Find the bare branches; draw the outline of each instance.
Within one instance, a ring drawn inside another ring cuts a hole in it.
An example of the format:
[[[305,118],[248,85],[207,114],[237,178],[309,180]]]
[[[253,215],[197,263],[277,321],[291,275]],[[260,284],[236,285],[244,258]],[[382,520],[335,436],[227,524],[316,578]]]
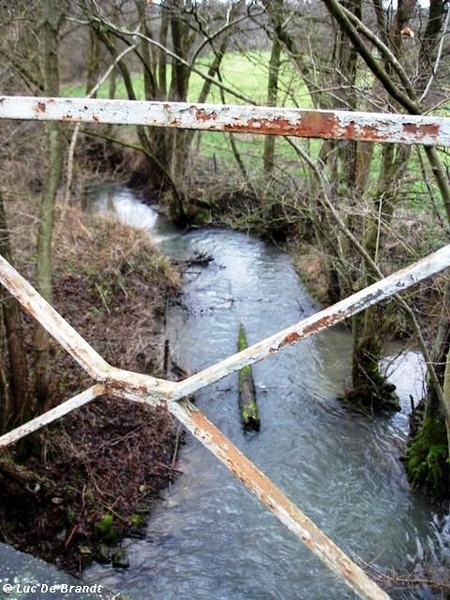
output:
[[[393,54],[382,42],[365,27],[359,19],[353,15],[340,4],[338,0],[323,0],[330,13],[344,30],[353,43],[371,71],[380,81],[391,96],[411,114],[420,114],[420,109],[417,102],[415,93],[408,79],[403,76],[403,70]],[[361,33],[373,43],[376,43],[378,49],[382,51],[396,67],[401,76],[401,80],[405,87],[407,93],[405,94],[395,83],[390,75],[375,57],[371,49],[364,42],[360,34]]]
[[[257,104],[254,100],[245,94],[240,92],[234,88],[228,86],[196,67],[192,59],[187,60],[178,54],[154,39],[150,38],[141,32],[132,32],[114,24],[105,17],[91,13],[89,16],[89,22],[99,27],[104,28],[124,41],[129,44],[129,38],[134,39],[138,38],[157,48],[180,64],[184,66],[204,79],[209,81],[213,85],[217,87],[248,104]],[[197,56],[197,50],[194,54],[194,58]]]
[[[434,64],[432,71],[426,86],[421,96],[420,97],[419,102],[423,102],[423,101],[427,96],[430,90],[432,84],[435,78],[442,56],[445,36],[447,33],[449,23],[450,15],[450,10],[447,9],[444,27],[444,35],[441,36],[439,43],[437,55]]]
[[[64,201],[66,206],[70,203],[70,199],[72,190],[74,163],[74,155],[79,131],[81,124],[79,123],[75,125],[69,147],[67,166],[66,187]],[[135,48],[134,45],[127,48],[120,53],[97,82],[95,86],[90,91],[87,97],[93,97],[109,76],[118,63],[124,56]]]

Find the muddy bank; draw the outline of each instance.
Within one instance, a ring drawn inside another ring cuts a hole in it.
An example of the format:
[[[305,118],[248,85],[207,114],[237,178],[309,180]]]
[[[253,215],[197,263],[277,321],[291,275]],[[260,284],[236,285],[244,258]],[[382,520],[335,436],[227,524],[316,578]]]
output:
[[[137,535],[151,509],[151,502],[176,474],[174,453],[178,442],[178,427],[167,412],[108,397],[102,397],[53,424],[0,456],[0,540],[45,559],[74,574],[93,558],[126,563],[126,557],[111,554],[110,548],[118,546],[122,535]],[[162,362],[164,309],[167,298],[178,291],[178,277],[166,258],[161,255],[141,232],[104,219],[90,219],[72,210],[66,211],[55,240],[55,306],[79,333],[113,366],[161,376]],[[55,406],[93,383],[63,350],[55,344],[52,351],[50,405]],[[32,279],[32,257],[22,250],[32,246],[29,239],[20,244],[25,231],[12,219],[17,268]],[[28,335],[31,341],[31,319],[24,315]]]

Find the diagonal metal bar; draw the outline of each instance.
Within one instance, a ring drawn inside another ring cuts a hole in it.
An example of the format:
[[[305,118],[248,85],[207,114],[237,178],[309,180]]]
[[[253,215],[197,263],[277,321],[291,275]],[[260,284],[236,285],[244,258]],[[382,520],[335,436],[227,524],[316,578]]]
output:
[[[27,312],[33,316],[73,357],[93,378],[99,380],[103,378],[110,368],[108,364],[67,322],[8,262],[4,257],[0,255],[0,281],[16,299],[20,302]]]
[[[211,366],[176,384],[171,400],[177,400],[187,396],[241,369],[245,366],[258,362],[288,346],[300,341],[348,318],[355,314],[412,286],[421,281],[446,269],[450,266],[450,245],[446,245],[438,251],[350,296],[332,306],[320,311],[309,317]]]
[[[199,410],[187,400],[169,403],[169,410],[207,449],[213,453],[244,486],[260,500],[262,504],[274,514],[311,551],[332,571],[340,578],[361,598],[368,600],[389,600],[389,596],[353,561],[325,534],[260,470]],[[123,397],[130,397],[126,393]]]
[[[215,131],[248,133],[345,140],[349,139],[374,142],[384,142],[450,146],[450,119],[444,117],[350,111],[302,109],[235,105],[134,101],[103,99],[0,96],[0,119],[55,120],[70,122],[104,123],[169,127]]]
[[[90,402],[100,395],[106,393],[106,389],[104,385],[96,384],[83,392],[71,398],[65,402],[1,436],[0,437],[0,447],[4,447],[12,444],[29,434],[38,430],[44,426],[56,420],[74,410]]]
[[[0,254],[0,281],[8,290],[22,305],[66,350],[95,381],[108,383],[113,382],[117,388],[127,387],[141,393],[157,397],[170,394],[175,384],[172,382],[159,379],[147,375],[130,372],[116,368],[108,364],[88,343]]]

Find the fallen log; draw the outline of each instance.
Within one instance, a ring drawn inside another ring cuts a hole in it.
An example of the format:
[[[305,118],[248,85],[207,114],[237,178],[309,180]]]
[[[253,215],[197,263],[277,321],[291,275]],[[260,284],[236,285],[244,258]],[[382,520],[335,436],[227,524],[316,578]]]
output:
[[[241,419],[244,429],[259,431],[260,427],[260,420],[255,391],[253,376],[252,367],[248,365],[242,368],[239,372],[239,407]],[[246,333],[243,324],[240,324],[238,338],[238,351],[244,350],[248,346],[247,342]]]

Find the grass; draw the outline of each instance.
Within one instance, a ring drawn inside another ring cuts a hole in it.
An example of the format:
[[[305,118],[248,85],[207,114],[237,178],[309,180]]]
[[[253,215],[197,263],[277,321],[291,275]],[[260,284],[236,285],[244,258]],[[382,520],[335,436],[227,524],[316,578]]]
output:
[[[267,97],[267,77],[269,57],[269,52],[258,52],[254,51],[245,54],[232,52],[228,53],[222,61],[221,72],[223,84],[228,88],[235,90],[237,94],[243,94],[253,99],[256,104],[265,105]],[[312,103],[307,88],[301,81],[288,59],[284,57],[280,71],[279,106],[299,106],[311,109]],[[189,84],[188,101],[195,102],[198,98],[204,79],[198,73],[192,73]],[[64,87],[63,94],[70,97],[86,97],[85,84],[75,84]],[[145,100],[143,80],[141,75],[136,73],[132,76],[133,86],[138,100]],[[213,56],[207,56],[198,60],[195,66],[200,71],[206,73]],[[222,103],[222,98],[219,88],[213,86],[207,101],[213,103]],[[224,103],[245,104],[244,100],[238,98],[229,92],[225,92]],[[126,99],[127,95],[122,81],[117,83],[116,97]],[[99,88],[98,97],[103,98],[108,98],[108,81]],[[168,80],[169,82],[171,69],[169,64],[168,71]]]

